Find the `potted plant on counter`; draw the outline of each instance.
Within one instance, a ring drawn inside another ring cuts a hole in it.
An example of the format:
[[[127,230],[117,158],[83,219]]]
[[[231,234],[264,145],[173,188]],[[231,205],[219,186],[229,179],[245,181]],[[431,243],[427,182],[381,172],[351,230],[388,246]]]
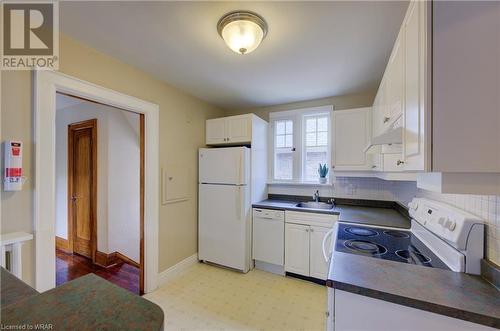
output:
[[[327,177],[329,170],[329,169],[327,166],[327,164],[323,164],[323,166],[320,162],[318,170],[319,176],[319,182],[322,184],[326,184],[327,182]]]

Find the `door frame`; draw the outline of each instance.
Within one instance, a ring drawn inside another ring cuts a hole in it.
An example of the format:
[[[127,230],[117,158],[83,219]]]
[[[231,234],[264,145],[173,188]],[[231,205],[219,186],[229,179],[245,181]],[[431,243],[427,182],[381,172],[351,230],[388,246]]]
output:
[[[55,135],[56,121],[56,92],[67,94],[144,115],[144,164],[143,213],[144,223],[144,261],[143,265],[144,273],[144,293],[152,292],[158,285],[158,267],[159,187],[159,106],[155,104],[58,72],[50,71],[33,71],[34,134],[35,156],[34,211],[35,246],[35,288],[41,292],[54,288],[56,283],[55,250],[55,211],[56,207],[55,190]]]
[[[68,189],[67,193],[68,209],[68,222],[67,233],[70,251],[74,252],[74,238],[75,222],[72,195],[74,183],[74,140],[74,134],[80,130],[91,129],[91,133],[92,145],[91,144],[92,165],[91,200],[90,198],[91,210],[91,257],[93,264],[95,262],[97,247],[97,172],[97,124],[97,118],[73,123],[68,125],[68,153],[67,158],[68,174],[67,185]]]

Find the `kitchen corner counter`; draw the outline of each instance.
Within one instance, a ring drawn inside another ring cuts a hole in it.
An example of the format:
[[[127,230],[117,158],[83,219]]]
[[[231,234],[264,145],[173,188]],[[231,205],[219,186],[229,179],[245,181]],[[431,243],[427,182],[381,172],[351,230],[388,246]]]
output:
[[[416,265],[395,262],[339,252],[334,252],[327,281],[327,286],[352,293],[374,298],[463,320],[496,328],[500,328],[500,292],[492,285],[479,276],[470,275],[436,268],[429,268]]]

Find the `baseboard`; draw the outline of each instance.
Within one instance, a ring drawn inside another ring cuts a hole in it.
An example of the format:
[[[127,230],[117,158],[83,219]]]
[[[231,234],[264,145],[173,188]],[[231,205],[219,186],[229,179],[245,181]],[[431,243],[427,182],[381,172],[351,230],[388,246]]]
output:
[[[96,252],[95,259],[95,263],[103,267],[107,268],[113,265],[120,263],[126,263],[134,266],[138,268],[140,268],[140,264],[119,252],[113,252],[108,254],[103,252],[97,251]]]
[[[66,253],[73,253],[72,250],[71,248],[70,250],[70,245],[68,240],[60,237],[56,236],[56,249],[60,250]]]
[[[158,278],[158,285],[160,286],[165,284],[184,272],[188,268],[198,263],[198,254],[196,253],[183,260],[171,267],[159,273]]]
[[[112,256],[113,253],[109,254],[100,251],[96,251],[95,258],[95,263],[103,267],[108,267],[112,265]]]
[[[116,259],[122,262],[127,263],[134,266],[138,268],[140,268],[140,264],[128,257],[119,252],[115,252],[113,253],[115,258]]]

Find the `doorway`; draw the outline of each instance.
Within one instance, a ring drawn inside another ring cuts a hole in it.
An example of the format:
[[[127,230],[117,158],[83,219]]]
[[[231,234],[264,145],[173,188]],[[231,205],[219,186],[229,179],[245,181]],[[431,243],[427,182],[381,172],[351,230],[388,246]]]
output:
[[[35,288],[41,292],[54,288],[56,284],[56,258],[55,253],[51,254],[55,249],[55,232],[56,196],[55,192],[56,172],[55,142],[56,118],[55,100],[57,91],[86,99],[95,101],[129,111],[144,115],[142,124],[144,133],[143,178],[144,185],[142,193],[144,206],[140,207],[144,217],[144,225],[142,233],[144,246],[142,254],[144,261],[144,292],[148,293],[156,289],[158,285],[158,265],[159,193],[158,187],[159,177],[159,106],[155,104],[73,77],[58,72],[48,71],[34,71],[34,112],[35,168],[34,199],[35,259]]]
[[[56,100],[56,225],[56,285],[58,286],[89,273],[95,274],[136,294],[144,294],[144,242],[143,238],[144,218],[144,115],[64,93],[56,93]]]

